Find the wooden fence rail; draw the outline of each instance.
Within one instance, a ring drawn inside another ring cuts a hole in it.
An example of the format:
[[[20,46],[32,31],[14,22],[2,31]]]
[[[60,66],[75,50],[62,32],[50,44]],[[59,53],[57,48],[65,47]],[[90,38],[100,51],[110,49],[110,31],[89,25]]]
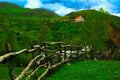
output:
[[[86,53],[84,54],[80,53],[80,49],[82,49],[82,47],[81,46],[65,45],[61,42],[48,42],[44,41],[44,46],[40,47],[42,46],[33,44],[31,45],[31,49],[28,49],[26,48],[16,52],[11,52],[11,48],[9,44],[6,45],[6,49],[8,53],[4,55],[0,56],[0,63],[4,61],[6,59],[10,59],[8,60],[9,62],[9,75],[11,80],[20,80],[26,75],[27,75],[26,80],[30,80],[33,75],[35,76],[35,79],[33,80],[40,80],[47,74],[49,70],[58,66],[72,59],[72,58],[74,54],[77,60],[78,58],[79,60],[79,55],[82,55],[80,54],[84,55],[83,57],[85,58],[85,54],[86,55],[89,59],[90,55],[87,52],[87,51],[84,52]],[[13,61],[13,56],[16,56],[23,53],[24,52],[31,53],[33,57],[31,61],[28,63],[27,67],[22,70],[22,71],[18,76],[18,77],[13,76],[16,74],[14,74]],[[36,72],[40,69],[38,68],[44,67],[42,66],[47,65],[47,67],[45,71],[39,76],[37,76]],[[51,62],[50,58],[54,56],[56,56],[56,58],[57,62],[53,63],[55,62]],[[56,49],[54,50],[52,50],[48,48],[49,46],[50,45],[56,45]],[[33,71],[28,75],[28,73],[28,72],[33,65]],[[36,50],[37,51],[39,51],[39,54],[35,55]],[[53,53],[55,54],[47,54],[47,52]],[[45,60],[44,63],[40,64],[43,60]],[[39,65],[36,65],[37,60],[39,63]],[[70,54],[66,53],[69,51]],[[73,54],[73,50],[75,53]],[[84,49],[86,50],[87,50],[88,49]]]
[[[52,50],[46,49],[46,45],[48,44],[52,45],[56,44],[59,45],[57,44],[62,44],[62,42],[44,42],[45,45],[42,47],[39,46],[41,45],[34,45],[34,43],[31,47],[31,49],[28,49],[26,48],[16,52],[11,52],[11,48],[8,42],[6,45],[6,49],[8,53],[4,55],[0,56],[0,63],[7,59],[10,59],[8,60],[9,62],[9,75],[11,80],[20,80],[26,75],[30,68],[35,62],[38,58],[42,58],[38,61],[41,61],[45,59],[51,57],[49,56],[53,56],[56,54],[52,55],[54,54],[50,55],[46,55],[45,57],[40,57],[45,54],[41,52],[54,52],[55,54],[56,50]],[[32,53],[33,59],[28,63],[27,67],[23,69],[23,70],[19,75],[19,76],[15,78],[13,69],[13,65],[12,60],[13,56],[16,56],[20,54],[25,53],[23,52]],[[37,78],[35,79],[38,80],[39,80],[46,75],[49,70],[50,69],[55,67],[63,63],[65,61],[62,61],[56,64],[52,65],[50,61],[49,60],[49,65],[48,63],[44,63],[44,65],[46,64],[48,64],[48,67],[44,73],[42,74]],[[34,69],[33,73],[30,74],[32,75],[29,75],[26,79],[26,80],[30,80],[31,76],[35,75],[38,69],[43,66],[43,65],[38,65],[40,66],[35,66]],[[40,54],[36,56],[34,55],[34,51],[35,53],[38,49],[40,53]]]

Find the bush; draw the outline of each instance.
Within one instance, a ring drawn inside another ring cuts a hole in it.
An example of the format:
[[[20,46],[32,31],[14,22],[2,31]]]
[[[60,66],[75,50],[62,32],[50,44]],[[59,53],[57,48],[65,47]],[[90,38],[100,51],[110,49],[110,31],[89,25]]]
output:
[[[112,59],[116,60],[120,60],[120,50],[118,50],[114,52],[112,56]]]
[[[19,67],[28,65],[29,61],[32,59],[30,55],[30,54],[23,53],[21,54],[16,56],[14,59],[16,66],[18,66]]]

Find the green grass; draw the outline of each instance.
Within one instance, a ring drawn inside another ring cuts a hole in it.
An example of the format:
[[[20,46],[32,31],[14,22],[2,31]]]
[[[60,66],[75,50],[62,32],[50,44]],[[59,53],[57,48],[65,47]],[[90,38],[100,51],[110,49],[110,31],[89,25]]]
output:
[[[5,64],[0,64],[0,80],[10,80],[9,75],[9,65]],[[21,73],[21,72],[23,68],[16,67],[14,68],[15,76],[16,76]]]
[[[8,74],[9,76],[8,71],[8,67],[7,69],[6,65],[0,65],[0,80],[9,80]]]
[[[43,80],[120,80],[120,61],[81,61],[77,62],[74,62],[68,63],[59,67],[59,68],[54,69],[56,70],[51,70],[51,71],[48,75],[43,78]],[[0,64],[0,80],[11,80],[9,79],[8,70],[8,66],[6,65]],[[15,72],[17,75],[21,73],[20,72],[22,71],[22,68],[15,67]],[[42,72],[37,72],[40,73]],[[21,79],[24,80],[26,79]],[[43,70],[42,71],[43,73]]]
[[[45,77],[44,80],[120,80],[120,64],[119,64],[120,62],[112,61],[85,61],[81,62],[78,62],[70,63],[70,65],[66,65],[62,68],[61,69],[56,71],[55,74],[53,74],[50,76]]]

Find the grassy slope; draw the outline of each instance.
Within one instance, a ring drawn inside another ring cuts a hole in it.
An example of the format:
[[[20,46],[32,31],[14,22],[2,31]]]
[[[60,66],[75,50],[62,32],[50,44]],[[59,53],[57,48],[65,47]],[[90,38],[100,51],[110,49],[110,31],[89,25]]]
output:
[[[95,25],[96,29],[98,25],[99,26],[101,26],[102,28],[105,27],[103,30],[100,29],[100,27],[99,28],[99,30],[97,31],[95,31],[97,35],[98,32],[105,30],[106,27],[106,33],[107,32],[109,32],[105,34],[108,34],[108,38],[112,40],[115,44],[116,46],[120,47],[120,39],[119,41],[120,36],[118,36],[120,33],[120,18],[115,16],[110,15],[100,12],[93,10],[82,10],[84,11],[73,12],[65,16],[64,18],[71,18],[69,19],[74,18],[79,15],[83,16],[87,24],[89,24],[89,26],[93,26],[94,27]],[[103,35],[104,37],[104,34]]]
[[[102,13],[94,10],[85,10],[77,12],[74,12],[69,14],[62,18],[67,18],[74,19],[76,16],[81,15],[84,17],[85,21],[84,23],[67,22],[63,22],[60,20],[54,20],[54,18],[56,15],[56,14],[50,11],[43,9],[36,9],[32,10],[30,9],[26,9],[19,7],[19,6],[7,3],[0,3],[2,4],[0,8],[0,25],[1,25],[0,29],[1,33],[1,37],[2,37],[6,37],[3,35],[6,35],[7,31],[9,32],[11,29],[17,33],[15,33],[22,34],[23,35],[18,35],[16,36],[20,36],[20,38],[24,35],[31,38],[32,39],[38,40],[38,38],[41,38],[37,36],[41,36],[43,33],[42,28],[43,30],[47,29],[45,33],[45,37],[50,38],[52,39],[47,39],[43,38],[41,39],[45,40],[62,41],[69,44],[69,43],[87,45],[91,45],[99,49],[102,47],[107,47],[105,46],[109,44],[104,42],[111,38],[116,45],[120,43],[119,36],[116,41],[116,38],[115,40],[111,33],[111,30],[108,29],[108,27],[112,27],[113,32],[119,34],[120,27],[120,21],[119,23],[120,18]],[[36,38],[32,35],[37,35]],[[3,38],[3,42],[5,41],[4,38]],[[3,13],[5,14],[2,14]],[[14,16],[15,15],[17,16]],[[48,19],[49,18],[51,19]],[[94,43],[96,44],[93,44]]]
[[[120,27],[120,21],[119,23],[120,18],[102,13],[94,10],[85,10],[78,12],[74,12],[69,14],[62,18],[67,18],[74,19],[76,16],[81,15],[84,17],[85,21],[84,23],[67,22],[63,22],[60,20],[54,20],[54,18],[53,17],[57,14],[52,13],[50,14],[50,11],[49,11],[42,9],[37,9],[33,10],[21,8],[17,6],[16,8],[8,8],[9,6],[13,7],[17,5],[12,5],[7,3],[3,3],[9,5],[4,7],[2,7],[4,13],[4,10],[6,14],[1,15],[1,21],[0,23],[2,24],[0,28],[0,31],[6,31],[7,29],[8,33],[13,27],[13,31],[17,32],[19,34],[24,34],[22,36],[24,35],[31,38],[32,39],[38,40],[41,37],[37,37],[43,35],[43,30],[47,29],[44,36],[42,36],[42,37],[46,37],[49,39],[43,38],[41,39],[45,40],[62,41],[69,44],[69,43],[87,45],[91,45],[95,47],[97,48],[95,49],[101,49],[102,47],[106,47],[108,44],[109,43],[105,43],[109,38],[113,38],[109,32],[108,26],[114,27],[112,28],[119,33]],[[115,42],[115,40],[116,39],[112,39],[115,43],[116,44],[119,42]],[[16,14],[16,17],[13,17],[13,13]],[[36,37],[32,36],[34,35],[38,35]],[[9,10],[5,10],[6,7]],[[49,19],[48,18],[50,17],[49,16],[53,18]],[[55,14],[52,17],[51,15]],[[16,36],[20,36],[21,35],[18,35]],[[23,15],[21,16],[18,15]],[[4,32],[2,33],[5,34]],[[12,20],[11,18],[12,16]],[[7,14],[9,15],[6,15]],[[33,16],[35,17],[32,17]],[[40,18],[41,17],[43,18]]]
[[[118,61],[119,62],[115,61],[84,61],[80,62],[73,62],[68,64],[70,65],[66,64],[62,66],[57,69],[53,70],[55,71],[50,74],[52,75],[48,75],[44,78],[42,79],[44,80],[120,80],[120,64],[119,64],[120,62]],[[8,69],[7,65],[0,64],[0,80],[9,80]],[[22,68],[15,67],[15,73],[17,74],[16,77],[22,70]]]
[[[27,46],[26,44],[21,46],[24,46],[23,49],[25,46],[26,45],[27,47],[29,43],[29,46],[32,39],[33,40],[37,40],[39,39],[39,35],[41,35],[40,32],[40,28],[42,25],[43,27],[45,23],[44,18],[46,19],[51,18],[58,18],[59,16],[51,11],[43,9],[30,9],[22,8],[14,4],[3,2],[4,3],[0,3],[0,38],[1,36],[0,45],[1,43],[0,49],[1,47],[0,52],[2,51],[2,53],[5,51],[4,46],[5,43],[9,34],[10,33],[8,32],[13,32],[12,34],[14,35],[14,33],[15,32],[15,36],[12,37],[14,37],[13,41],[15,41],[17,37],[17,42],[19,43],[15,43],[15,45],[19,45],[20,47],[20,44],[23,44],[23,40],[24,41],[28,40]],[[16,34],[17,32],[18,34],[18,35]],[[24,38],[24,40],[22,39]],[[12,45],[14,45],[13,43]]]
[[[0,64],[0,80],[10,80],[9,75],[9,66],[6,64]],[[18,74],[20,74],[23,69],[24,68],[14,67],[14,71],[16,75],[15,76],[16,78]]]
[[[111,61],[85,61],[81,62],[78,62],[70,63],[70,65],[63,65],[65,66],[60,69],[61,70],[56,70],[55,74],[52,75],[48,77],[44,78],[44,80],[120,80],[120,67],[119,69],[120,65],[119,62]]]
[[[81,23],[69,22],[65,22],[58,19],[59,20],[54,20],[54,18],[49,19],[47,18],[42,18],[42,19],[38,17],[24,17],[16,16],[18,17],[13,17],[10,15],[6,18],[1,18],[0,20],[2,21],[0,22],[1,26],[0,29],[1,33],[0,35],[2,39],[1,41],[2,45],[3,45],[6,40],[6,38],[10,31],[13,30],[15,33],[17,39],[16,39],[19,44],[17,45],[25,44],[24,41],[28,40],[28,42],[31,42],[31,40],[39,41],[39,39],[41,43],[43,40],[54,41],[62,41],[66,43],[67,44],[71,44],[69,43],[76,44],[80,44],[84,46],[85,45],[91,45],[95,47],[97,49],[104,50],[102,49],[108,45],[107,43],[104,43],[110,38],[109,31],[107,27],[108,26],[114,21],[111,20],[111,16],[101,13],[94,11],[82,11],[84,17],[86,22]],[[117,30],[119,30],[119,23],[118,25],[117,23],[119,19],[118,17],[117,20],[113,18],[113,20],[116,20],[116,22],[115,24],[114,22],[115,28],[117,24],[117,26]],[[26,46],[29,46],[30,43],[26,44]],[[110,21],[103,22],[106,20],[106,19]],[[93,12],[96,16],[94,16],[92,14]],[[86,15],[89,13],[91,16]],[[21,46],[24,48],[24,45]],[[74,19],[74,18],[76,15],[72,18]],[[102,15],[104,16],[106,17],[102,17]],[[77,15],[79,15],[78,13]],[[98,20],[99,19],[101,20]],[[119,31],[118,32],[119,34]],[[37,36],[34,36],[35,35]]]

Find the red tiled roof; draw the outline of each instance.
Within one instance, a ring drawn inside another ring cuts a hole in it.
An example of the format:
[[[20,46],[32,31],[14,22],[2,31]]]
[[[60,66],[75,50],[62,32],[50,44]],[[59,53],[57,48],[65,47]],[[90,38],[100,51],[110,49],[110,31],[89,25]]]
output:
[[[81,16],[76,16],[76,19],[81,18]]]

